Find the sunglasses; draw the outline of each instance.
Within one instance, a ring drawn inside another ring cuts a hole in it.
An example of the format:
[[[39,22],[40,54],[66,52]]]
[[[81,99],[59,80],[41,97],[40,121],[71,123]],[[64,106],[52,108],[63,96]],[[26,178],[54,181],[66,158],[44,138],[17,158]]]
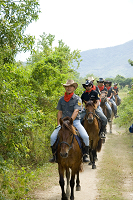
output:
[[[88,85],[85,86],[88,87],[93,86],[90,84]]]

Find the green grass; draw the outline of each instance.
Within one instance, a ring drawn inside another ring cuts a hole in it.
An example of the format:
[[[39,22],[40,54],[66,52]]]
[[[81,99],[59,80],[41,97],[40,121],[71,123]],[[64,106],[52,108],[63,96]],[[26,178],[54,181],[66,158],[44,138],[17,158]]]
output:
[[[98,171],[97,176],[100,180],[98,184],[99,191],[100,195],[100,199],[105,200],[113,200],[111,199],[119,200],[123,200],[127,199],[125,197],[127,192],[132,192],[133,194],[133,181],[130,186],[131,187],[127,187],[126,188],[125,183],[128,177],[130,177],[133,172],[133,147],[132,149],[133,141],[133,135],[124,133],[126,134],[121,134],[117,135],[111,134],[108,135],[108,139],[105,146],[104,153],[102,160],[100,163],[100,168]]]

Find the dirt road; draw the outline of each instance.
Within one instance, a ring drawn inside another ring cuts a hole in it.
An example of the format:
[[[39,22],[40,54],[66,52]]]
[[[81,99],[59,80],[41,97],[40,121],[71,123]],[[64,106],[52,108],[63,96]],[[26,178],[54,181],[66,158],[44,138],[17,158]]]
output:
[[[102,156],[104,151],[104,148],[107,142],[108,138],[108,133],[107,135],[106,142],[103,144],[102,149],[100,153],[98,153],[98,160],[96,163],[96,169],[92,169],[92,167],[87,164],[84,164],[83,167],[84,171],[80,173],[80,179],[81,187],[81,191],[75,191],[75,200],[82,200],[80,199],[87,200],[93,200],[100,199],[100,196],[98,192],[97,185],[98,180],[97,175],[98,169],[100,169],[100,160],[102,160]],[[60,200],[61,198],[61,190],[59,185],[51,187],[51,188],[44,191],[39,190],[35,192],[35,199],[42,200]],[[113,134],[117,134],[117,131],[120,131],[114,128],[116,127],[113,127]],[[109,131],[109,126],[108,129]]]

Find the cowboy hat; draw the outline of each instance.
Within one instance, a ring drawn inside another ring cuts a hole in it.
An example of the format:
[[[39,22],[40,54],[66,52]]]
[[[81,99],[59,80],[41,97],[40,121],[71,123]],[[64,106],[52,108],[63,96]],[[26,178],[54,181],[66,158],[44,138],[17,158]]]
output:
[[[89,78],[85,80],[88,80],[92,81],[96,80],[92,77],[87,77]]]
[[[78,86],[78,84],[72,80],[66,80],[68,81],[64,84],[63,85],[64,87],[73,86],[75,89],[76,90]]]
[[[86,85],[87,87],[90,83],[91,84],[93,88],[93,82],[89,80],[86,80],[86,83],[81,85],[86,89]]]
[[[106,80],[108,81],[104,81],[104,85],[107,84],[109,84],[110,87],[112,83],[113,82]]]
[[[114,83],[114,85],[118,85],[118,83]]]
[[[104,82],[104,79],[103,78],[99,78],[99,81],[98,79],[97,83],[100,82]]]

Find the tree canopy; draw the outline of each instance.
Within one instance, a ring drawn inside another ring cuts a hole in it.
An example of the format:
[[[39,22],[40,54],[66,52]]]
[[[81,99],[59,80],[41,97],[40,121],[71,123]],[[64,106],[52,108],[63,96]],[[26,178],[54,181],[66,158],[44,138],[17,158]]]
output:
[[[35,38],[30,35],[25,35],[24,32],[27,26],[33,21],[38,19],[38,15],[40,11],[39,8],[39,4],[38,0],[21,0],[17,1],[9,0],[2,0],[4,1],[0,1],[0,64],[11,63],[14,61],[14,57],[17,53],[22,51],[26,52],[28,50],[32,50],[32,48],[34,43],[34,39]]]

